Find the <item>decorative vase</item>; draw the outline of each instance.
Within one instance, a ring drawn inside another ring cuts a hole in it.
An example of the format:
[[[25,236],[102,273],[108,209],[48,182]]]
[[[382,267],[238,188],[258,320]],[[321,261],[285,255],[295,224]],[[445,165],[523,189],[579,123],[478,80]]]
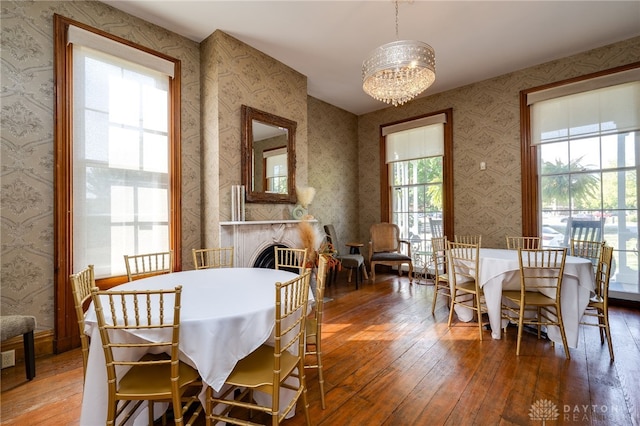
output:
[[[292,213],[292,218],[296,220],[302,220],[305,215],[306,215],[307,211],[302,205],[298,204],[293,208],[291,215]]]

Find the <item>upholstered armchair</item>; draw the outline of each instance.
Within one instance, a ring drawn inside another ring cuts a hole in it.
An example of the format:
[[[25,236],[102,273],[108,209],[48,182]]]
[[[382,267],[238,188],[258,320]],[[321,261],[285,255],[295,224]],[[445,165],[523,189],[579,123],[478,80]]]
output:
[[[409,279],[412,280],[413,272],[413,267],[411,253],[411,247],[409,241],[400,238],[400,229],[396,224],[388,223],[380,223],[370,226],[369,261],[371,268],[371,278],[375,282],[375,266],[379,264],[393,266],[397,266],[399,275],[402,275],[402,265],[407,264],[409,269],[408,272]],[[403,246],[406,247],[406,252],[403,252]]]

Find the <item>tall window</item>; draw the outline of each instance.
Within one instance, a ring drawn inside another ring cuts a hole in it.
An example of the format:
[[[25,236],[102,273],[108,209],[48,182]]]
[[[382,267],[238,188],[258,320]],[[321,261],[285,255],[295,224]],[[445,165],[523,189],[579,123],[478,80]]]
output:
[[[100,287],[109,287],[127,280],[123,255],[174,250],[174,270],[180,269],[180,180],[179,61],[74,21],[56,15],[54,19],[56,35],[55,44],[56,66],[56,259],[56,329],[58,341],[65,348],[64,338],[74,338],[74,324],[69,328],[67,317],[73,318],[70,294],[67,283],[68,276],[90,264],[95,266],[96,278]]]
[[[80,45],[73,45],[74,66],[73,193],[73,265],[94,264],[97,278],[126,274],[122,254],[169,251],[169,175],[168,76],[153,70],[140,67],[133,63]]]
[[[614,247],[614,259],[610,289],[616,297],[633,298],[640,296],[638,257],[638,201],[639,197],[638,173],[640,166],[640,72],[636,69],[593,79],[528,93],[531,128],[531,145],[536,151],[535,163],[539,198],[536,208],[541,235],[546,246],[569,246],[573,228],[589,226],[597,229],[601,240]]]
[[[445,143],[445,133],[450,131],[451,120],[446,117],[451,113],[448,111],[419,119],[383,127],[382,131],[385,138],[385,160],[388,170],[388,181],[390,205],[390,221],[400,227],[401,237],[410,241],[415,262],[420,265],[428,264],[431,252],[431,239],[434,235],[433,226],[434,222],[442,223],[445,209],[445,199],[452,194],[445,195],[449,187],[445,185],[446,178],[445,167],[446,150],[450,148],[450,144]]]

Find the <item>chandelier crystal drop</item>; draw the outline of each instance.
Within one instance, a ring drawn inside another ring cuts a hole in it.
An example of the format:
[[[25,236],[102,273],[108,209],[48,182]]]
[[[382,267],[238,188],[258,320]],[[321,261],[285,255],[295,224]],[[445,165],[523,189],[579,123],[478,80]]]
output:
[[[368,58],[363,61],[362,70],[363,90],[375,99],[396,106],[401,105],[414,98],[432,85],[435,80],[435,51],[429,44],[414,40],[399,40],[382,45],[371,52]],[[396,0],[395,4],[396,14],[396,38],[398,38],[398,4]]]

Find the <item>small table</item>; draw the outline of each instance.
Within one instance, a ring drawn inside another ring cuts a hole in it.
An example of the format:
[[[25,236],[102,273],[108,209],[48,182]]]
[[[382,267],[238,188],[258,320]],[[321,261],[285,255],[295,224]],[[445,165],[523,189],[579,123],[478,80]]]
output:
[[[501,313],[502,290],[520,290],[520,279],[518,255],[518,250],[480,248],[479,257],[479,285],[483,290],[493,339],[501,339],[502,317]],[[591,295],[595,288],[595,278],[592,264],[589,259],[571,256],[566,257],[561,293],[563,321],[568,345],[574,348],[578,346],[578,335],[579,323]],[[471,321],[474,312],[460,305],[456,305],[455,310],[460,321]],[[551,325],[547,331],[549,339],[562,344],[559,328]]]
[[[349,242],[345,244],[350,250],[350,254],[361,254],[360,249],[365,245],[362,243],[353,242]],[[368,279],[368,275],[365,264],[363,263],[362,267],[363,269],[363,273],[364,279]],[[351,270],[348,277],[349,283],[351,280]]]

